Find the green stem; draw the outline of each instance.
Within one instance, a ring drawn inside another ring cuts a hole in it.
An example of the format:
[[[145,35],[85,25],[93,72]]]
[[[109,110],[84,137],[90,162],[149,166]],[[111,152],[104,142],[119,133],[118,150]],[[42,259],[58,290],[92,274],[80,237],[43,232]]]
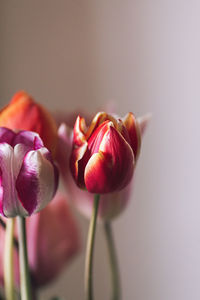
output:
[[[19,244],[19,252],[20,272],[20,286],[21,296],[21,300],[31,300],[32,298],[31,289],[30,278],[28,262],[27,248],[26,237],[26,229],[25,218],[21,217],[18,217],[18,224]]]
[[[99,203],[100,195],[98,194],[97,193],[94,197],[93,212],[91,218],[89,227],[87,245],[86,252],[85,271],[85,286],[86,300],[93,300],[93,276],[92,278],[93,270],[93,261],[94,247],[95,235],[96,227],[97,215]]]
[[[118,267],[117,258],[115,246],[113,236],[111,225],[109,221],[108,221],[104,223],[104,227],[105,235],[107,243],[109,257],[111,273],[112,283],[112,300],[120,300],[121,298],[120,279],[119,275],[119,271]]]
[[[14,284],[13,265],[13,244],[14,224],[14,219],[12,218],[8,218],[6,224],[5,239],[4,258],[4,277],[5,291],[5,295],[7,300],[14,300]]]

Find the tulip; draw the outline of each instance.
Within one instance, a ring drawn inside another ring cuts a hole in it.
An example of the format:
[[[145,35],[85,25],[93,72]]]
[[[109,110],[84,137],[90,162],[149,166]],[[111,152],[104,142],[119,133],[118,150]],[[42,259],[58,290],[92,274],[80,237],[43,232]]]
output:
[[[57,159],[65,188],[73,203],[80,213],[89,218],[91,217],[93,201],[93,195],[87,191],[77,187],[68,166],[73,142],[73,133],[72,128],[62,123],[58,130],[58,146]],[[98,215],[99,219],[104,221],[112,219],[116,217],[123,212],[127,205],[130,199],[130,196],[133,184],[133,179],[124,189],[110,193],[101,195],[101,200],[99,204]],[[150,118],[149,114],[142,117],[136,119],[138,123],[142,134],[144,133]]]
[[[32,99],[30,95],[23,91],[20,91],[15,94],[11,100],[10,104],[9,104],[0,111],[0,127],[6,127],[13,130],[25,130],[37,132],[40,136],[43,141],[45,146],[51,151],[54,156],[56,152],[57,142],[57,126],[55,121],[49,112],[41,105],[37,103]]]
[[[122,120],[114,117],[105,113],[98,113],[94,118],[89,128],[86,127],[85,120],[79,116],[76,121],[74,129],[73,147],[70,162],[71,171],[74,179],[77,185],[82,188],[86,188],[89,192],[99,194],[109,193],[123,189],[130,181],[133,174],[135,162],[138,156],[140,149],[141,135],[139,126],[135,117],[130,113]]]
[[[53,197],[56,191],[58,184],[58,171],[52,160],[51,155],[47,148],[45,148],[42,141],[37,133],[26,131],[20,131],[16,133],[9,129],[0,127],[0,214],[7,217],[24,216],[28,216],[39,211],[45,207]]]
[[[130,171],[132,167],[127,164],[128,159],[132,162],[136,163],[140,151],[141,137],[146,127],[149,116],[138,120],[130,112],[122,121],[104,113],[101,113],[96,115],[90,127],[87,129],[84,118],[78,117],[74,129],[74,137],[66,125],[61,125],[59,129],[59,142],[61,172],[64,176],[65,182],[68,182],[68,187],[69,191],[73,191],[73,199],[80,211],[91,218],[86,253],[85,278],[85,289],[87,299],[93,299],[92,276],[94,243],[97,213],[104,221],[104,225],[111,267],[113,291],[113,299],[120,299],[120,284],[116,254],[112,233],[111,225],[108,220],[117,215],[123,210],[128,201],[130,193],[130,181],[132,176]],[[62,148],[65,149],[65,157],[69,157],[71,145],[73,145],[70,161],[71,171],[76,183],[80,187],[85,188],[89,191],[95,193],[104,193],[101,197],[100,202],[97,194],[93,201],[91,193],[76,188],[72,181],[70,181],[70,176],[66,163],[61,162],[65,162]],[[93,182],[88,184],[88,163],[89,165],[89,179]],[[128,155],[130,147],[133,159]],[[123,163],[125,163],[125,168],[123,173]],[[100,186],[97,180],[101,181]],[[93,158],[93,164],[90,163]],[[118,176],[115,175],[118,170]]]
[[[66,267],[80,250],[80,236],[78,227],[75,219],[70,210],[68,202],[66,198],[62,193],[58,192],[49,205],[40,212],[32,216],[27,219],[27,238],[28,254],[30,270],[33,285],[35,290],[48,284],[60,274],[62,270]],[[5,233],[4,229],[0,226],[0,238],[1,242],[0,253],[0,284],[3,285],[3,254]],[[19,263],[16,247],[14,252],[15,272],[15,281],[17,287],[19,284]],[[15,236],[17,239],[17,231]],[[6,223],[6,218],[3,219]]]

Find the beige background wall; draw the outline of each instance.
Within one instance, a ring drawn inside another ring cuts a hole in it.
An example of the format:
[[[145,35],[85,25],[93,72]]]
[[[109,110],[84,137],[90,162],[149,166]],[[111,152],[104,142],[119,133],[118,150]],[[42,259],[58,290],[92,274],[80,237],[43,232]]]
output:
[[[0,5],[0,97],[1,105],[6,103],[16,90],[25,89],[37,99],[52,109],[62,109],[71,110],[82,107],[89,111],[97,110],[111,100],[116,101],[116,111],[122,115],[129,111],[133,111],[138,115],[151,111],[153,118],[145,137],[135,180],[134,194],[127,210],[114,224],[120,261],[124,300],[200,300],[200,209],[199,170],[200,136],[199,132],[200,98],[200,2],[193,0],[119,0],[83,1],[79,0],[53,1],[19,1],[1,0]],[[41,294],[41,299],[48,299],[49,295],[57,291],[71,299],[82,299],[83,280],[82,273],[84,263],[82,254],[51,287],[46,288]],[[107,268],[104,264],[106,253],[104,241],[99,230],[96,248],[95,287],[97,300],[108,299],[109,285],[109,276]],[[84,241],[88,224],[85,220],[80,219],[83,230]]]

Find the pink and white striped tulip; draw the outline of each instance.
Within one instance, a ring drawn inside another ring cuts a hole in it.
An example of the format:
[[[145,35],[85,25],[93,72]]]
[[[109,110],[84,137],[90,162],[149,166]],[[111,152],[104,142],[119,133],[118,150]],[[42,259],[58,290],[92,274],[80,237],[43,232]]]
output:
[[[45,207],[53,197],[56,191],[58,184],[58,171],[52,160],[51,155],[48,149],[44,147],[43,143],[38,134],[30,131],[23,131],[15,132],[4,127],[0,127],[0,215],[7,217],[14,217],[18,215],[23,216],[29,216],[39,211]]]

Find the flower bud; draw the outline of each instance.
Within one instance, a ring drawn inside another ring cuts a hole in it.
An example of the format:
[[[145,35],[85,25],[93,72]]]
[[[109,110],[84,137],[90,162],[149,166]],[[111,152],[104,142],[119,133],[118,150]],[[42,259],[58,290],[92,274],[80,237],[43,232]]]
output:
[[[122,190],[130,181],[133,174],[135,162],[138,156],[140,149],[141,137],[140,128],[135,117],[130,113],[122,120],[102,112],[97,114],[94,118],[89,128],[85,125],[85,120],[79,116],[76,121],[74,129],[73,147],[70,160],[70,165],[72,174],[77,185],[82,188],[86,188],[89,192],[102,194]]]
[[[18,215],[23,216],[28,216],[39,211],[46,206],[53,197],[56,191],[58,184],[58,172],[52,160],[51,155],[47,148],[44,147],[43,143],[38,134],[30,131],[20,131],[16,133],[6,128],[0,128],[0,214],[7,217],[14,217]]]
[[[37,132],[40,136],[43,141],[45,146],[51,151],[54,156],[57,144],[57,126],[55,121],[49,112],[41,105],[37,103],[24,91],[20,91],[15,94],[11,100],[10,104],[9,104],[0,111],[0,126],[8,128],[14,130],[25,130]]]

